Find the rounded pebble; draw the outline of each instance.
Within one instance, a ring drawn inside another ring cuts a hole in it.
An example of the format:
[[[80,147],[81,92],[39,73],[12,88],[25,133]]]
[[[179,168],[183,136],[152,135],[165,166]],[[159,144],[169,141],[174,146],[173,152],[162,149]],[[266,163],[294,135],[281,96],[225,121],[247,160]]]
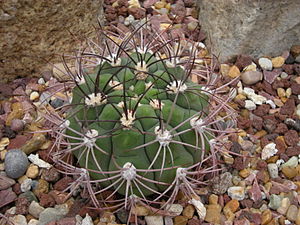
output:
[[[261,72],[257,71],[246,71],[241,74],[241,79],[243,83],[247,85],[251,85],[256,83],[260,81],[261,79],[262,81],[263,75]]]
[[[29,162],[27,157],[25,153],[22,151],[18,149],[12,149],[14,150],[9,150],[6,154],[4,163],[5,165],[5,171],[8,177],[13,178],[18,178],[22,176],[26,171],[29,165]]]
[[[270,200],[268,205],[271,209],[276,210],[280,207],[282,199],[280,196],[273,194],[270,196]]]
[[[33,91],[30,95],[30,100],[33,101],[38,99],[39,97],[39,93],[35,91]]]
[[[229,188],[228,189],[228,195],[233,199],[239,200],[243,200],[245,197],[245,188],[240,186],[233,186]]]
[[[276,163],[271,163],[269,164],[268,165],[268,171],[270,175],[271,178],[277,178],[278,176],[278,167]]]
[[[38,176],[39,172],[39,170],[38,166],[34,165],[35,164],[30,164],[30,165],[27,170],[26,175],[29,179],[30,178],[34,179]]]
[[[24,128],[24,122],[22,120],[18,119],[13,119],[11,122],[11,127],[10,125],[11,130],[15,131],[16,132],[22,131]]]
[[[37,201],[32,201],[30,205],[29,204],[28,212],[33,216],[36,218],[39,218],[41,212],[44,211],[44,207],[40,206],[39,203],[35,202]]]
[[[272,61],[270,59],[266,58],[260,58],[258,61],[259,64],[262,69],[268,70],[272,70],[273,66]]]

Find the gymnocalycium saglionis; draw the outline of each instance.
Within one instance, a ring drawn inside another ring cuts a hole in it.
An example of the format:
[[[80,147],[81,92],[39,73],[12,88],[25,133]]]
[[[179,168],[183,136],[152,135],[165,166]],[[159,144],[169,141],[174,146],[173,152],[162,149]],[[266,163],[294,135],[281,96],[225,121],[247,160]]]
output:
[[[203,58],[200,53],[206,48],[203,44],[180,38],[172,38],[167,29],[158,32],[150,27],[147,22],[126,33],[117,34],[101,30],[99,41],[89,40],[87,47],[77,52],[73,58],[74,65],[65,63],[64,71],[65,75],[64,86],[65,92],[70,102],[57,110],[47,110],[46,117],[52,124],[52,134],[55,138],[56,150],[52,152],[52,159],[69,175],[73,175],[78,179],[68,187],[71,191],[81,186],[88,192],[95,206],[101,208],[106,207],[116,209],[132,209],[137,203],[153,209],[167,209],[180,191],[190,200],[197,201],[195,189],[207,182],[203,176],[218,170],[218,161],[222,155],[227,154],[224,143],[234,123],[234,112],[228,103],[232,98],[231,94],[223,95],[229,88],[227,84],[223,85],[219,83],[221,75],[214,73],[213,58]],[[110,191],[108,196],[101,195]],[[70,157],[75,160],[71,164]],[[112,197],[118,195],[118,200]]]

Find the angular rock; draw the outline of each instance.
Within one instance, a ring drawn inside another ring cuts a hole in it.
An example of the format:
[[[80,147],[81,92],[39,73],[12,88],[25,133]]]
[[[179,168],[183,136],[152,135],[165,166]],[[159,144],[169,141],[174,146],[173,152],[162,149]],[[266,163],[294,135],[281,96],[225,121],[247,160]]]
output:
[[[4,190],[0,191],[0,208],[14,201],[17,197],[17,195],[12,191],[8,189],[9,190]]]
[[[10,187],[16,183],[15,180],[12,179],[6,176],[0,175],[0,190],[4,190]]]

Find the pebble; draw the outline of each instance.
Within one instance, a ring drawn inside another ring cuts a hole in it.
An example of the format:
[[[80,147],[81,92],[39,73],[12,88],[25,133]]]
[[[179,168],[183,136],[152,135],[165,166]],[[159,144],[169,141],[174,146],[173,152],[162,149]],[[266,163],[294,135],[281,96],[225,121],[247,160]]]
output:
[[[32,163],[36,165],[40,168],[44,168],[49,169],[51,168],[51,164],[50,164],[39,158],[39,155],[37,154],[33,155],[35,154],[30,154],[28,157],[28,158]]]
[[[136,205],[136,206],[132,208],[132,213],[137,215],[138,216],[146,216],[150,214],[150,210],[147,208],[141,205]]]
[[[38,180],[38,184],[37,186],[33,191],[36,196],[38,196],[43,193],[48,193],[49,191],[49,183],[46,181],[42,179],[40,179]]]
[[[24,197],[26,197],[27,198],[29,202],[36,201],[38,201],[37,198],[32,191],[28,191],[19,195],[19,198]]]
[[[4,190],[7,189],[16,183],[15,180],[3,175],[0,175],[0,190]]]
[[[229,190],[227,191],[229,196],[233,199],[239,200],[243,200],[245,197],[245,188],[240,186],[233,186],[227,189]]]
[[[172,213],[172,215],[177,216],[181,215],[181,214],[183,210],[183,206],[179,204],[171,204],[167,206],[166,209],[168,212]]]
[[[4,165],[5,163],[5,171],[8,177],[13,178],[18,178],[22,176],[26,171],[29,165],[29,163],[26,154],[22,151],[18,149],[12,149],[14,150],[9,150],[6,155],[5,158]]]
[[[256,109],[256,105],[253,101],[249,100],[245,100],[245,108],[249,110],[251,110],[251,111]]]
[[[289,198],[285,197],[287,198],[284,198],[282,199],[280,207],[277,209],[277,212],[283,215],[284,215],[286,214],[288,209],[290,206],[290,202]]]
[[[276,163],[269,163],[268,166],[268,171],[271,178],[273,178],[273,179],[278,177],[278,167]]]
[[[145,220],[147,225],[164,225],[164,223],[163,216],[145,216]]]
[[[297,166],[298,164],[298,157],[296,156],[292,156],[288,161],[281,165],[283,166],[281,166],[282,168],[287,167],[293,167],[293,168]]]
[[[50,105],[55,109],[59,108],[59,107],[63,106],[64,102],[65,101],[59,98],[55,98],[55,99],[50,101]]]
[[[38,99],[40,95],[39,94],[37,91],[33,91],[30,95],[30,100],[33,101]]]
[[[195,211],[195,207],[193,205],[189,204],[184,208],[184,209],[182,213],[182,215],[188,218],[189,219],[191,219],[194,215]]]
[[[31,190],[32,181],[33,180],[28,178],[26,179],[22,182],[20,187],[22,192],[26,192]]]
[[[88,214],[87,212],[86,214],[82,221],[81,225],[93,225],[94,224],[92,219]]]
[[[226,203],[226,204],[223,209],[223,211],[225,215],[228,220],[233,221],[234,217],[235,217],[234,213],[238,210],[239,206],[239,201],[235,199],[233,199]]]
[[[280,196],[273,194],[270,196],[270,200],[268,205],[269,207],[270,208],[274,210],[276,210],[280,207],[282,199]]]
[[[282,72],[280,75],[281,78],[284,79],[288,77],[288,74],[286,72]]]
[[[174,219],[174,225],[186,225],[188,221],[188,218],[184,216],[176,216]]]
[[[258,61],[259,64],[262,69],[268,70],[272,70],[273,67],[272,62],[270,59],[266,58],[260,58]]]
[[[135,20],[133,16],[131,15],[129,15],[129,16],[125,18],[124,25],[128,26],[134,22]]]
[[[287,178],[291,179],[298,175],[298,172],[296,168],[287,166],[282,168],[282,172]]]
[[[286,96],[286,93],[284,89],[282,88],[278,88],[277,91],[278,98],[279,96],[281,98]]]
[[[228,72],[228,76],[232,78],[236,78],[236,77],[240,76],[240,71],[238,67],[234,65],[231,67],[230,68]]]
[[[263,211],[262,216],[262,220],[261,224],[264,225],[269,224],[271,222],[272,218],[272,212],[268,209],[267,209]]]
[[[214,177],[211,182],[212,186],[211,188],[213,193],[216,194],[222,194],[226,193],[227,189],[231,186],[232,186],[232,174],[230,172],[227,172],[223,173],[219,176]]]
[[[46,208],[46,209],[42,211],[39,215],[39,225],[45,225],[52,221],[55,221],[60,219],[64,217],[65,213],[65,212],[55,208]]]
[[[221,213],[222,207],[220,205],[216,204],[209,204],[206,209],[206,215],[204,219],[207,222],[214,224],[220,224],[221,220]]]
[[[262,81],[263,75],[261,72],[257,71],[246,71],[241,74],[241,79],[243,83],[247,85],[251,85],[256,83],[260,81],[261,79]]]
[[[39,174],[39,170],[38,166],[34,165],[35,164],[30,164],[30,165],[27,170],[26,172],[26,176],[29,178],[35,179],[38,175]]]
[[[27,221],[25,216],[23,215],[16,215],[12,217],[8,220],[11,222],[16,225],[27,225]]]
[[[28,225],[38,225],[39,221],[35,219],[31,219],[28,223]]]
[[[285,58],[281,56],[273,58],[272,57],[271,61],[274,68],[278,68],[282,67],[283,63],[284,65],[285,59]]]
[[[173,218],[169,216],[165,216],[164,219],[164,224],[167,225],[174,225]]]
[[[40,215],[41,212],[45,210],[45,208],[39,205],[39,203],[35,201],[32,201],[30,205],[29,204],[28,212],[33,216],[38,219]]]
[[[298,211],[298,210],[297,206],[293,205],[291,205],[288,210],[287,213],[286,218],[287,216],[287,219],[294,222],[295,220],[296,222]]]
[[[230,68],[231,67],[227,64],[221,64],[220,67],[220,72],[223,76],[227,76],[229,72]]]
[[[270,143],[266,145],[263,149],[261,154],[261,158],[264,160],[266,160],[270,158],[275,155],[278,151],[278,149],[276,149],[276,144],[274,143]]]
[[[24,125],[25,125],[23,121],[19,119],[13,119],[11,122],[11,127],[10,125],[11,130],[16,131],[14,132],[19,132],[23,130],[24,129]]]
[[[201,201],[193,198],[188,202],[191,204],[196,208],[198,215],[200,219],[204,219],[206,216],[206,209]],[[188,217],[187,214],[186,216]]]
[[[28,155],[31,153],[36,151],[39,150],[42,145],[46,142],[46,138],[44,134],[39,133],[35,133],[32,138],[20,149],[24,150],[22,151]]]
[[[191,22],[187,24],[187,28],[191,31],[193,31],[198,27],[199,23],[198,21],[191,21]]]

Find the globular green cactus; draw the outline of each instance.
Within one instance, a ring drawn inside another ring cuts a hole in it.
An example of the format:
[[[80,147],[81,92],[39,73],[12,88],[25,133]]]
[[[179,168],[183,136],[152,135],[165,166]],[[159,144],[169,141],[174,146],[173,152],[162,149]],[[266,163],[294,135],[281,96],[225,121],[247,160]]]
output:
[[[76,73],[68,72],[72,79],[66,83],[71,87],[72,99],[68,108],[66,117],[59,125],[57,133],[62,141],[68,147],[55,153],[55,159],[62,159],[67,154],[74,154],[81,168],[85,168],[85,175],[89,177],[91,183],[99,183],[101,187],[95,194],[111,189],[124,196],[126,201],[134,196],[145,200],[149,196],[155,194],[157,200],[173,189],[176,193],[181,188],[187,192],[193,192],[193,188],[198,182],[194,175],[200,174],[200,167],[205,159],[215,154],[214,147],[218,139],[219,132],[220,122],[224,122],[224,118],[229,116],[229,109],[226,105],[226,101],[217,95],[213,80],[204,60],[198,57],[201,46],[182,39],[169,39],[165,33],[158,34],[143,25],[130,34],[119,37],[104,34],[104,41],[102,46],[91,42],[88,51],[81,52],[76,58],[77,66]],[[191,81],[191,75],[198,76],[202,82],[207,82],[200,85]],[[225,117],[220,117],[218,112],[225,112]]]

